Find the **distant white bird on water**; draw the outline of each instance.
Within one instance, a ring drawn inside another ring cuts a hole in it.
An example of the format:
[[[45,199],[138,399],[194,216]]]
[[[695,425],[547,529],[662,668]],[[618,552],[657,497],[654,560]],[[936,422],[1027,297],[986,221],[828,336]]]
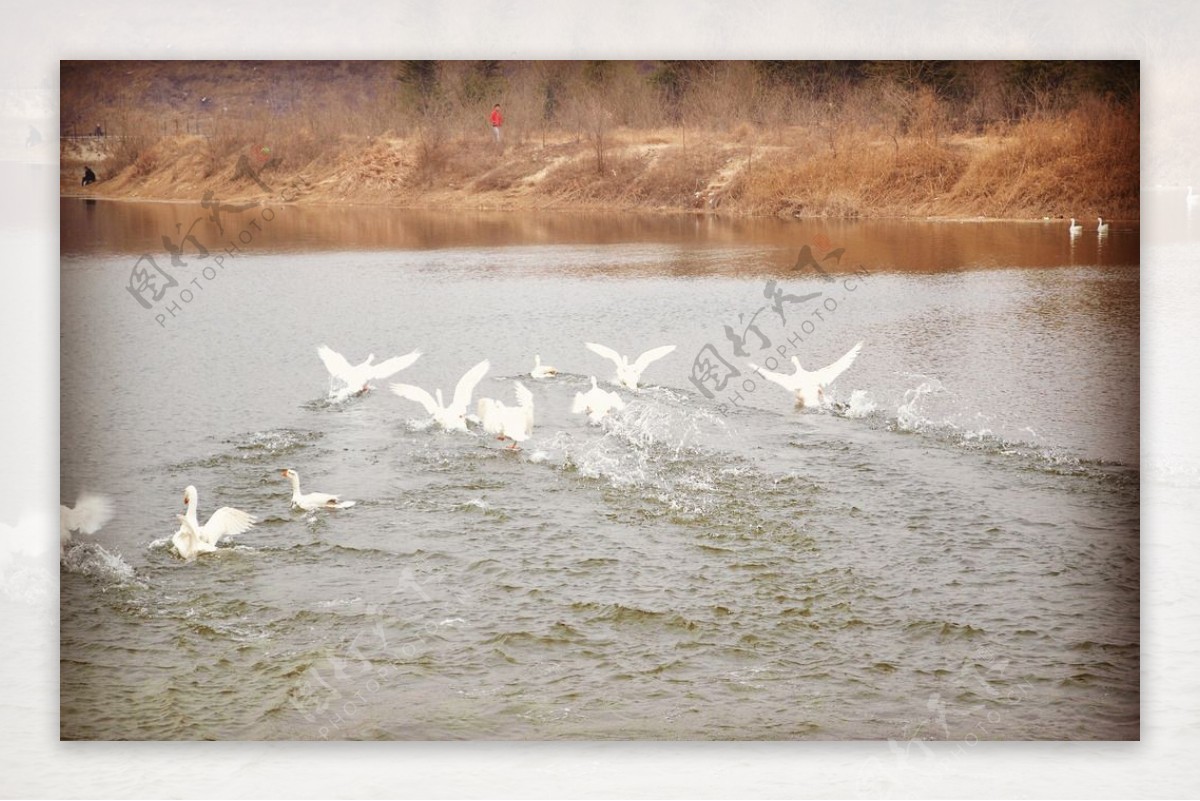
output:
[[[413,364],[422,355],[418,349],[406,355],[391,358],[377,364],[373,364],[375,356],[372,352],[363,363],[352,365],[339,353],[322,344],[316,351],[330,374],[330,399],[340,401],[368,390],[372,381],[385,379]],[[341,385],[335,386],[335,381]]]
[[[255,525],[255,518],[244,511],[228,507],[221,507],[214,512],[203,526],[198,523],[198,494],[196,488],[189,485],[184,492],[184,501],[186,508],[186,514],[177,516],[181,524],[171,541],[179,555],[186,560],[190,560],[200,553],[214,551],[221,537],[239,535]]]
[[[490,368],[490,363],[485,359],[473,367],[464,374],[457,383],[452,401],[448,405],[444,404],[441,388],[435,390],[436,398],[421,388],[412,385],[393,383],[390,389],[398,396],[421,404],[437,424],[449,431],[467,431],[466,416],[474,389]]]
[[[516,449],[519,442],[523,442],[531,436],[534,424],[534,401],[531,391],[518,381],[514,385],[518,402],[518,406],[508,406],[502,402],[491,398],[481,398],[477,405],[477,412],[484,430],[497,436],[499,440],[511,440],[510,448]]]
[[[1069,232],[1072,236],[1080,234],[1084,228],[1081,224],[1077,223],[1076,218],[1071,218],[1069,228]]]
[[[572,413],[577,414],[586,413],[590,424],[599,425],[604,416],[611,411],[623,409],[625,405],[623,400],[618,393],[605,390],[598,387],[596,377],[591,376],[591,388],[587,393],[577,392],[572,405]]]
[[[340,496],[317,492],[301,493],[298,473],[294,469],[281,469],[281,475],[289,479],[293,490],[291,501],[293,506],[306,511],[310,511],[321,508],[328,509],[341,509],[348,508],[354,505],[355,501],[341,501]]]
[[[1104,222],[1102,217],[1097,216],[1098,223],[1097,232],[1101,234],[1108,233],[1110,227],[1109,224]]]
[[[95,533],[113,517],[113,505],[110,499],[101,495],[90,493],[81,493],[77,499],[75,507],[60,506],[60,548],[64,548],[72,541],[72,531],[90,535]]]
[[[860,341],[853,348],[831,365],[812,372],[803,370],[797,356],[791,359],[796,371],[791,375],[785,375],[764,370],[753,363],[749,363],[750,368],[767,379],[794,393],[797,408],[813,405],[820,405],[824,400],[824,390],[853,363],[864,343]]]
[[[616,373],[612,382],[631,390],[637,390],[641,375],[650,364],[666,356],[677,348],[673,345],[662,346],[644,352],[631,365],[627,357],[607,347],[592,343],[585,343],[586,347],[594,353],[612,361],[616,367]]]
[[[1190,207],[1200,204],[1200,194],[1195,193],[1192,186],[1188,186],[1188,192],[1186,198],[1187,205]]]
[[[551,366],[541,364],[540,355],[535,355],[535,364],[530,376],[536,379],[541,379],[553,377],[558,374],[558,370]]]

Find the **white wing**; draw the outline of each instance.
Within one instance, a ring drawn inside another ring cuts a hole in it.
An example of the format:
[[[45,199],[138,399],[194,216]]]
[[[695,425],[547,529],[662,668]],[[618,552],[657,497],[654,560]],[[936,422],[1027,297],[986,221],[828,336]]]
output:
[[[106,497],[94,494],[80,494],[74,509],[62,508],[62,517],[64,527],[71,531],[79,531],[85,534],[93,534],[109,521],[113,514],[113,503]]]
[[[491,398],[482,398],[478,401],[477,408],[477,412],[480,419],[480,424],[486,432],[493,434],[499,434],[502,430],[502,424],[500,418],[500,409],[503,406]]]
[[[425,408],[426,412],[432,415],[438,413],[441,409],[434,398],[426,391],[418,387],[411,385],[394,383],[389,386],[394,394],[400,397],[419,403]]]
[[[489,360],[483,360],[465,373],[457,383],[450,409],[459,415],[465,415],[470,404],[471,398],[475,388],[490,368]]]
[[[233,536],[249,530],[255,523],[255,518],[244,511],[228,507],[221,507],[212,514],[199,533],[203,540],[215,545],[223,536]]]
[[[404,356],[394,357],[368,368],[368,380],[382,380],[412,365],[421,355],[420,350],[416,350]]]
[[[765,370],[752,363],[748,363],[751,370],[757,373],[766,379],[781,386],[789,391],[795,392],[799,388],[801,381],[800,374],[786,375]]]
[[[574,397],[572,408],[572,413],[577,414],[587,410],[588,402],[587,396],[583,393],[577,392]]]
[[[860,341],[837,361],[830,365],[814,372],[812,376],[819,385],[824,387],[830,384],[853,363],[863,346],[863,342]]]
[[[515,385],[516,394],[519,405],[519,412],[522,418],[523,426],[526,436],[532,435],[534,410],[534,400],[531,391],[520,382],[516,380]]]
[[[623,366],[623,361],[621,355],[609,348],[602,345],[591,343],[585,343],[585,347],[598,355],[610,360],[619,368]]]
[[[521,407],[531,407],[533,404],[533,397],[532,392],[519,381],[514,382],[516,395],[518,403]]]
[[[172,536],[171,541],[179,555],[184,559],[189,561],[195,558],[198,553],[216,551],[216,546],[203,540],[183,515],[175,515],[180,522],[180,529]]]
[[[653,362],[664,357],[672,352],[677,348],[673,345],[655,348],[647,351],[640,355],[632,367],[634,371],[640,374]]]
[[[349,383],[349,378],[353,368],[342,355],[322,344],[317,350],[318,355],[331,375]]]

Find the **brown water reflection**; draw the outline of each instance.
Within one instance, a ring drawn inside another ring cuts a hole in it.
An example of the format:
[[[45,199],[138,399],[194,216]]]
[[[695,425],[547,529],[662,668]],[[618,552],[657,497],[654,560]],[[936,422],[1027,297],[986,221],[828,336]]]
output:
[[[362,250],[417,250],[546,246],[630,245],[641,243],[678,246],[678,258],[617,265],[620,272],[686,275],[723,273],[786,275],[796,271],[797,256],[806,243],[818,258],[845,247],[844,259],[825,258],[821,265],[828,272],[848,272],[863,266],[873,271],[931,273],[1003,267],[1041,268],[1075,265],[1138,265],[1141,226],[1115,220],[1108,235],[1098,236],[1093,223],[1078,237],[1069,237],[1066,221],[1032,222],[874,220],[785,220],[694,215],[646,215],[558,212],[454,212],[355,206],[281,206],[234,211],[224,206],[214,221],[214,205],[128,202],[62,198],[61,202],[61,245],[63,254],[167,254],[167,245],[178,246],[189,233],[208,251],[217,253],[237,243],[245,252],[266,253]],[[693,257],[721,248],[762,249],[762,257],[738,262]],[[194,244],[184,246],[184,253],[198,253]]]

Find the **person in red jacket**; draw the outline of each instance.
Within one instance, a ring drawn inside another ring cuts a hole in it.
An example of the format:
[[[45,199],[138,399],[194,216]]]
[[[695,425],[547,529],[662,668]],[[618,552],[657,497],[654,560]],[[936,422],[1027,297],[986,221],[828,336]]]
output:
[[[501,141],[501,128],[503,121],[500,104],[496,103],[493,108],[490,116],[490,120],[495,140],[498,145]]]

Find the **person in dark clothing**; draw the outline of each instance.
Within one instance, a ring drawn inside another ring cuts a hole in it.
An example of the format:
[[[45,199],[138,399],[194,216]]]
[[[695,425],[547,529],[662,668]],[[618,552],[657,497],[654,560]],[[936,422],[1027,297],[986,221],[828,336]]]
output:
[[[96,181],[97,179],[95,173],[91,170],[89,166],[85,166],[85,172],[81,184],[85,186]]]

